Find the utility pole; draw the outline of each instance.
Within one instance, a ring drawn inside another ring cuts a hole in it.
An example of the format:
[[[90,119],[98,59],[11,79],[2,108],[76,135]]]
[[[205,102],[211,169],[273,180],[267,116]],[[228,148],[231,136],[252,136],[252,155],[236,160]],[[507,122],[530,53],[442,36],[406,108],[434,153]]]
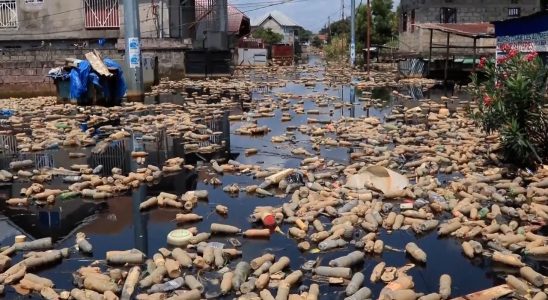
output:
[[[341,20],[343,20],[344,22],[345,16],[345,5],[344,0],[341,0]]]
[[[356,40],[355,33],[355,0],[351,0],[351,35],[350,54],[350,63],[351,67],[354,67],[355,63],[355,38]]]
[[[330,42],[331,42],[331,25],[330,16],[328,16],[328,37],[327,41]]]
[[[366,41],[366,51],[367,55],[366,60],[366,68],[368,76],[370,75],[370,58],[371,38],[371,9],[370,0],[367,0],[367,20]]]
[[[136,0],[125,0],[123,4],[124,10],[125,32],[125,51],[126,61],[129,68],[127,87],[128,87],[127,96],[128,101],[138,101],[142,102],[144,99],[144,93],[143,76],[141,62],[140,37],[140,26],[138,5]]]
[[[159,12],[160,17],[160,32],[159,36],[160,38],[164,38],[164,0],[160,0],[160,9],[159,7],[160,13]]]

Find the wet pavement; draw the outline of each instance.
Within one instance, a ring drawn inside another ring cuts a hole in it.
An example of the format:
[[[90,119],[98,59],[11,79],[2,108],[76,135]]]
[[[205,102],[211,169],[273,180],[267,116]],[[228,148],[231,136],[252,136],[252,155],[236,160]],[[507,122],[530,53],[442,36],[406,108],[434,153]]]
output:
[[[60,264],[36,273],[54,281],[58,289],[71,290],[74,286],[72,282],[72,272],[97,260],[104,259],[105,251],[137,248],[150,257],[161,247],[166,247],[166,235],[174,229],[196,226],[199,232],[208,231],[210,223],[215,222],[233,225],[245,229],[255,226],[247,220],[256,206],[279,206],[286,200],[280,196],[260,197],[242,192],[236,197],[224,192],[221,187],[232,182],[244,186],[263,182],[249,175],[227,174],[223,176],[215,174],[198,157],[195,158],[197,169],[165,177],[156,185],[143,185],[127,194],[101,202],[76,198],[58,201],[52,206],[21,208],[11,208],[0,203],[0,212],[25,233],[35,239],[52,236],[56,244],[55,248],[73,247],[76,231],[84,232],[94,248],[92,257],[75,252]],[[314,154],[309,135],[291,129],[307,122],[311,118],[326,122],[344,117],[376,116],[382,119],[390,113],[394,106],[402,105],[409,108],[420,105],[420,100],[406,100],[394,96],[391,89],[383,88],[371,90],[371,98],[380,99],[368,108],[360,100],[361,92],[346,85],[324,86],[320,81],[310,87],[289,81],[282,87],[257,88],[252,96],[253,101],[261,101],[267,96],[277,100],[277,95],[285,94],[291,105],[304,100],[304,110],[319,109],[319,115],[298,114],[294,111],[274,110],[274,118],[256,118],[258,126],[266,125],[272,130],[264,136],[247,136],[236,134],[235,130],[247,122],[230,122],[230,152],[220,155],[245,164],[256,164],[266,167],[273,166],[286,168],[299,166],[302,158],[291,154],[292,149],[302,147]],[[440,274],[448,273],[452,275],[453,289],[452,295],[464,295],[505,282],[498,269],[508,271],[486,258],[467,259],[462,253],[460,243],[455,238],[441,238],[434,232],[421,236],[402,230],[389,232],[381,228],[380,237],[392,250],[386,250],[380,255],[367,255],[364,263],[352,269],[368,275],[378,262],[383,261],[390,265],[399,267],[413,262],[402,250],[408,242],[419,240],[422,247],[428,254],[428,263],[417,265],[408,272],[415,280],[415,290],[424,293],[437,292]],[[138,167],[128,154],[134,149],[143,149],[150,153],[147,163],[161,165],[166,159],[180,155],[180,142],[169,140],[162,145],[128,139],[113,153],[96,158],[69,159],[65,150],[52,150],[40,153],[44,162],[57,167],[68,167],[74,163],[104,164],[107,171],[114,166],[121,166],[125,173]],[[344,250],[316,254],[298,251],[297,243],[281,233],[275,233],[268,239],[246,239],[240,236],[243,260],[248,261],[267,252],[291,258],[291,270],[297,270],[306,261],[319,259],[324,263],[356,249],[351,244]],[[202,222],[179,225],[174,221],[179,209],[157,208],[144,212],[139,211],[139,203],[164,191],[179,195],[189,190],[209,190],[209,201],[200,201],[193,212],[204,217]],[[350,160],[351,149],[336,147],[321,147],[320,154],[325,159],[347,164]],[[324,283],[320,285],[320,299],[344,299],[342,288]],[[9,185],[0,186],[0,198],[5,199],[17,196],[21,188],[29,185],[28,181],[19,181]],[[408,87],[399,90],[418,98],[429,97],[437,99],[445,92],[440,90],[427,91],[419,87]],[[147,98],[147,102],[172,102],[183,105],[184,97],[175,94]],[[311,94],[335,99],[325,107],[319,107],[309,100]],[[315,74],[302,73],[297,69],[287,75],[287,79],[292,80],[313,75],[322,80],[322,70]],[[291,143],[273,144],[270,138],[291,132],[293,137]],[[217,214],[214,207],[219,204],[227,206],[230,211],[226,217]],[[262,85],[273,80],[260,74],[253,77],[253,71],[246,71]],[[212,177],[219,177],[223,185],[215,187],[203,182]],[[23,299],[7,286],[5,299]],[[203,276],[212,283],[217,283],[221,276],[211,272]],[[367,284],[377,296],[383,287],[384,283]],[[13,242],[13,236],[2,234],[0,240],[2,246]],[[228,236],[216,236],[208,240],[228,244]],[[67,185],[57,178],[47,186],[63,188]],[[246,148],[258,148],[258,154],[250,156],[243,155]],[[293,116],[290,122],[280,122],[283,112]],[[237,105],[231,113],[240,115],[246,107]],[[310,64],[320,66],[321,60],[312,57]],[[312,282],[308,274],[301,285],[308,285]],[[286,233],[290,225],[284,223],[280,229]],[[206,287],[206,295],[215,296],[215,292]],[[5,168],[9,161],[1,160],[0,169]],[[330,223],[329,218],[321,217],[323,223]],[[466,98],[465,94],[457,94],[461,100]],[[334,108],[337,102],[343,103],[342,107]],[[542,269],[538,262],[532,262],[538,269]],[[231,267],[240,260],[231,260]],[[90,149],[80,149],[88,154]]]

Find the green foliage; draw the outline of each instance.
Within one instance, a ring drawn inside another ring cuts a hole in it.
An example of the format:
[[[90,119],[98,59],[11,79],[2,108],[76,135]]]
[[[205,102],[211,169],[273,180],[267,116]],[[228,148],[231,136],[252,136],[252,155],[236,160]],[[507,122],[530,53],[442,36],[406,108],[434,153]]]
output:
[[[347,38],[341,36],[337,36],[332,39],[331,43],[327,45],[323,48],[325,56],[328,61],[333,60],[342,60],[346,59],[347,54],[349,53],[348,42]]]
[[[380,44],[382,45],[390,41],[392,37],[396,34],[397,30],[394,30],[394,23],[397,18],[394,12],[392,12],[393,2],[392,0],[372,0],[371,4],[373,23],[372,40],[374,44]]]
[[[323,45],[324,44],[322,40],[316,35],[312,40],[312,43],[311,41],[312,46],[316,47],[317,48],[321,48]]]
[[[304,43],[310,41],[313,35],[313,33],[312,32],[301,27],[299,27],[298,30],[297,35],[300,41]]]
[[[261,28],[256,29],[252,34],[253,37],[262,39],[265,43],[270,44],[270,45],[279,43],[284,39],[283,35],[272,31],[273,30],[269,28],[267,29]]]
[[[371,0],[372,21],[371,43],[383,45],[392,40],[393,37],[397,35],[397,30],[398,26],[396,13],[392,12],[393,0]],[[357,8],[356,15],[356,42],[361,45],[366,45],[367,19],[367,5],[362,4]],[[338,36],[343,35],[350,36],[350,30],[351,26],[349,17],[347,19],[337,21],[331,24],[331,32],[332,36]],[[319,34],[324,34],[329,33],[329,29],[327,26],[321,29]]]
[[[348,35],[349,35],[350,31],[351,24],[349,19],[344,19],[346,20],[340,20],[335,22],[331,24],[331,36]],[[329,27],[325,26],[325,27],[321,29],[319,33],[322,34],[329,34]]]
[[[543,163],[548,157],[548,116],[546,111],[543,107],[547,102],[545,97],[548,75],[548,71],[535,53],[524,55],[506,46],[505,50],[508,54],[497,61],[482,59],[480,65],[487,77],[486,81],[480,82],[477,75],[473,74],[471,89],[474,97],[477,101],[477,108],[473,113],[473,117],[488,133],[499,132],[501,137],[501,144],[506,160],[521,166],[531,167]]]

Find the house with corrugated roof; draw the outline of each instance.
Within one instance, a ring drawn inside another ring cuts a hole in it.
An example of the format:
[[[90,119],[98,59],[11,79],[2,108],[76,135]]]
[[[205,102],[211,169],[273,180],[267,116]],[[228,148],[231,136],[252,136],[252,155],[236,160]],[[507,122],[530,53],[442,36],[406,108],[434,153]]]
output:
[[[268,13],[263,16],[252,21],[252,29],[254,30],[258,28],[269,29],[284,36],[282,43],[287,44],[293,44],[297,35],[297,30],[302,27],[296,22],[286,15],[279,11],[275,10]]]

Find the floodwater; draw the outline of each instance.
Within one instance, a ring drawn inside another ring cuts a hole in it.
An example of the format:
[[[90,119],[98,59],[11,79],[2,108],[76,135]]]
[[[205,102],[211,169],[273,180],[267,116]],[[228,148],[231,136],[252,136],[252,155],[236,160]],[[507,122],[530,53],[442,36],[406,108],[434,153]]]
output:
[[[231,224],[244,229],[255,227],[247,219],[256,206],[281,205],[284,201],[283,197],[259,197],[242,193],[235,197],[222,191],[222,186],[215,187],[204,184],[204,179],[219,176],[224,185],[235,183],[244,186],[263,182],[247,175],[227,174],[223,176],[213,174],[200,159],[196,159],[197,170],[184,172],[164,178],[156,185],[150,186],[144,185],[126,195],[99,202],[77,198],[61,201],[52,206],[34,207],[17,209],[0,206],[0,213],[6,216],[14,226],[32,238],[53,237],[56,242],[56,248],[73,247],[76,232],[80,231],[85,233],[94,247],[93,256],[84,256],[72,248],[72,255],[60,264],[37,272],[37,274],[54,280],[57,289],[73,289],[72,272],[95,261],[105,259],[105,251],[138,248],[150,257],[161,247],[167,247],[166,235],[174,229],[195,226],[201,231],[208,231],[211,222]],[[233,133],[242,123],[230,122],[230,153],[220,153],[226,158],[234,159],[244,164],[260,164],[265,166],[294,167],[299,165],[301,158],[291,155],[291,148],[302,147],[313,153],[309,137],[295,130],[292,143],[274,144],[270,142],[272,136],[284,134],[288,127],[306,124],[308,117],[324,120],[371,115],[382,117],[389,114],[394,105],[414,106],[420,103],[415,100],[408,100],[404,103],[394,97],[389,89],[374,89],[372,97],[382,99],[380,106],[364,109],[357,91],[356,100],[351,97],[352,92],[349,86],[324,87],[320,83],[315,87],[306,87],[301,84],[288,83],[285,87],[267,89],[252,93],[254,101],[259,101],[265,94],[286,93],[301,95],[324,93],[328,95],[340,97],[347,105],[340,109],[333,109],[332,105],[316,108],[313,101],[305,101],[305,109],[320,109],[320,115],[309,116],[289,111],[293,118],[290,122],[279,122],[283,111],[277,110],[274,118],[258,118],[258,126],[267,125],[273,130],[265,136],[241,136]],[[438,290],[439,276],[447,272],[453,277],[453,295],[462,295],[488,288],[503,282],[502,271],[508,271],[501,266],[493,265],[488,258],[466,259],[461,252],[460,242],[452,238],[440,239],[435,232],[422,236],[406,231],[387,232],[381,229],[380,238],[395,251],[386,249],[381,255],[368,255],[364,263],[354,269],[363,271],[367,278],[376,264],[384,260],[388,265],[400,267],[413,261],[401,250],[409,241],[415,241],[428,253],[428,263],[413,267],[409,273],[415,279],[415,290],[427,294]],[[54,150],[38,154],[36,159],[56,167],[66,167],[76,163],[103,164],[107,170],[114,166],[122,166],[125,173],[138,167],[128,156],[133,149],[143,149],[151,153],[146,163],[160,164],[168,158],[179,155],[178,141],[150,144],[133,139],[121,145],[111,153],[103,156],[78,159],[69,159],[65,150]],[[291,260],[291,269],[295,270],[308,260],[320,259],[325,266],[329,260],[355,250],[353,246],[324,253],[303,253],[297,249],[297,241],[276,232],[270,239],[254,240],[237,237],[242,244],[243,260],[248,261],[266,252],[274,253],[277,257],[288,256]],[[139,203],[163,191],[180,195],[187,190],[209,190],[209,200],[200,202],[193,212],[205,217],[202,222],[180,226],[174,220],[178,209],[156,208],[146,212],[139,212]],[[322,147],[320,156],[344,163],[349,162],[349,148]],[[343,299],[343,288],[323,283],[320,287],[321,299]],[[30,182],[17,182],[12,185],[0,186],[0,198],[16,197],[22,187],[29,186]],[[210,281],[209,295],[215,295],[215,287],[210,283],[221,277],[213,271],[204,273],[202,278]],[[214,207],[220,203],[230,209],[226,218],[214,212]],[[147,101],[183,101],[176,95],[166,95]],[[370,284],[367,279],[365,285],[373,290],[374,295],[378,295],[384,284]],[[259,154],[247,157],[243,154],[244,148],[259,148]],[[18,295],[10,287],[6,287],[5,299],[17,299]],[[13,236],[0,234],[0,245],[11,244]],[[228,236],[213,236],[210,241],[225,243],[229,248]],[[51,183],[51,187],[66,187],[59,179]],[[301,285],[310,285],[310,274],[307,274]],[[4,158],[0,163],[0,168],[4,168],[10,161]],[[297,78],[301,75],[297,72],[287,75]],[[289,225],[283,224],[281,230],[287,232]],[[309,64],[319,64],[320,60],[312,59]],[[233,266],[240,260],[234,259],[229,264]],[[435,91],[428,96],[436,99]],[[328,219],[320,219],[326,223],[330,223]],[[299,99],[292,99],[293,104]]]

